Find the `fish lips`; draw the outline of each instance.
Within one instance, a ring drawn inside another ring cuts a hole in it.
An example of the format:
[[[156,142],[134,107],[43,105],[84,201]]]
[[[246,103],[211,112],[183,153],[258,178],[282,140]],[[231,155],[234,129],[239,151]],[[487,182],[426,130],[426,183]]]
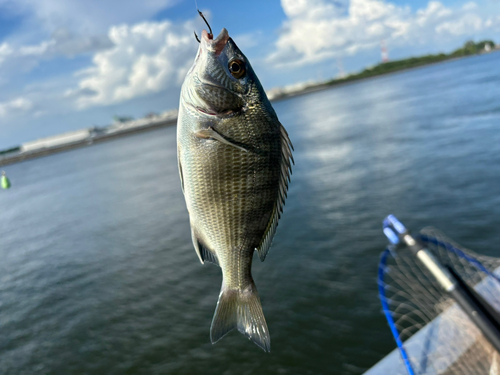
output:
[[[223,50],[230,38],[227,29],[223,28],[219,35],[214,39],[212,34],[210,34],[205,30],[202,31],[201,46],[202,50],[204,49],[213,53],[214,53],[217,58],[221,54]]]

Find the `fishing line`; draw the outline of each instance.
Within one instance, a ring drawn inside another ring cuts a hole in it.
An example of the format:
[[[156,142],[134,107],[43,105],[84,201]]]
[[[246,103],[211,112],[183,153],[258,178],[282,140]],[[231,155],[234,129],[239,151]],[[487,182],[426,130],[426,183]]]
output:
[[[199,9],[197,4],[197,0],[195,0],[195,3],[196,9],[201,18],[203,19],[209,29],[209,35],[212,39],[213,37],[213,33],[211,27],[201,11]],[[194,31],[195,39],[199,42],[197,43],[201,43],[201,42],[196,33],[196,31]]]

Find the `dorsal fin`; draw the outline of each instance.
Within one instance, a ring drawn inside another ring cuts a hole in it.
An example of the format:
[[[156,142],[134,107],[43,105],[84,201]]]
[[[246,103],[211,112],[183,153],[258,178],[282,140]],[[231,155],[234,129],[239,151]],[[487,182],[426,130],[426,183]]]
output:
[[[205,246],[202,243],[197,237],[194,231],[191,226],[191,228],[192,240],[197,254],[202,264],[206,261],[210,262],[218,266],[219,266],[219,262],[216,254],[209,249]]]
[[[279,187],[278,197],[273,209],[273,213],[269,222],[265,233],[262,240],[257,249],[258,254],[261,261],[264,261],[271,245],[275,234],[287,195],[288,186],[292,172],[291,164],[294,164],[294,160],[292,154],[293,146],[285,129],[280,123],[281,143],[281,159],[280,166],[281,164]]]

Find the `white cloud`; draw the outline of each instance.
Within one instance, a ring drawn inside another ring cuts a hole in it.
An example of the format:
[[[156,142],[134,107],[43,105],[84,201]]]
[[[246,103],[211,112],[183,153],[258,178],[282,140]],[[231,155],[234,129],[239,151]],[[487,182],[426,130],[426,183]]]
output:
[[[122,0],[118,3],[113,0],[87,1],[74,0],[0,0],[0,8],[6,13],[16,14],[26,18],[30,28],[39,26],[49,34],[60,28],[65,28],[80,35],[84,35],[105,33],[110,25],[115,25],[121,23],[134,23],[152,16],[161,10],[165,9],[176,3],[179,0]]]
[[[46,40],[34,45],[30,45],[20,46],[17,50],[13,51],[12,55],[23,56],[28,56],[31,58],[50,58],[60,55],[70,57],[84,53],[90,52],[94,52],[112,47],[112,42],[106,35],[100,36],[77,36],[73,34],[66,29],[58,29],[49,40]]]
[[[13,52],[12,49],[9,44],[5,43],[0,44],[0,64],[1,66],[2,62],[6,60],[12,53]]]
[[[41,114],[40,109],[43,108],[43,114],[65,112],[95,106],[103,106],[117,103],[153,93],[161,92],[172,98],[171,93],[178,91],[185,75],[195,56],[198,45],[193,36],[193,30],[204,26],[200,18],[196,17],[183,23],[163,22],[146,22],[135,24],[121,24],[108,27],[108,31],[100,36],[84,35],[62,27],[53,32],[49,38],[35,43],[19,43],[19,39],[0,42],[0,84],[3,96],[0,100],[0,117],[14,114],[20,115],[24,112],[26,118]],[[24,81],[25,74],[48,60],[62,56],[69,58],[86,54],[92,57],[92,62],[88,68],[71,73],[63,73],[47,80],[42,78],[27,85],[18,83]],[[173,2],[168,0],[162,2],[162,7]],[[4,5],[6,0],[0,0],[0,9]],[[24,100],[18,101],[22,91]]]
[[[93,66],[77,74],[83,77],[78,84],[78,88],[67,91],[65,95],[69,97],[75,97],[78,107],[83,108],[94,105],[104,105],[120,102],[140,96],[161,91],[170,87],[179,87],[195,55],[198,46],[192,33],[194,28],[191,22],[180,25],[167,21],[162,22],[146,22],[131,26],[125,25],[111,27],[108,35],[114,46],[110,49],[95,54],[93,61]]]
[[[439,34],[464,35],[466,35],[471,32],[475,32],[479,31],[483,28],[483,24],[487,24],[477,15],[473,14],[467,14],[459,19],[452,22],[445,22],[441,24],[436,27],[436,32]]]
[[[30,100],[20,97],[6,102],[0,102],[0,117],[5,117],[8,115],[16,113],[25,113],[33,108],[33,104]]]
[[[64,56],[70,58],[87,53],[88,54],[110,48],[113,44],[107,35],[101,36],[96,36],[78,37],[64,29],[58,29],[50,39],[39,42],[39,44],[15,46],[6,42],[0,44],[0,75],[0,85],[9,81],[17,74],[31,71],[43,61],[47,60],[60,56]]]
[[[56,0],[0,0],[0,12],[5,19],[14,18],[22,20],[14,32],[9,34],[0,41],[0,83],[7,83],[14,75],[29,71],[40,64],[42,60],[62,56],[71,58],[86,53],[94,53],[111,47],[112,43],[107,34],[110,26],[125,23],[130,24],[153,16],[159,12],[175,4],[179,0],[144,0],[139,2],[135,0],[122,0],[119,4],[114,0],[91,1],[69,0],[62,1]]]
[[[391,46],[431,43],[436,39],[444,39],[459,36],[471,37],[477,32],[497,25],[499,20],[483,20],[474,2],[467,3],[460,8],[449,8],[437,1],[430,1],[427,6],[414,12],[408,7],[399,6],[383,0],[359,0],[341,1],[315,0],[281,0],[282,7],[288,18],[276,43],[276,51],[269,56],[267,60],[282,65],[294,65],[298,66],[323,60],[330,58],[353,54],[363,49],[378,47],[383,39],[388,41]]]
[[[463,10],[468,11],[472,10],[477,9],[477,4],[473,2],[469,2],[465,4],[462,7]]]

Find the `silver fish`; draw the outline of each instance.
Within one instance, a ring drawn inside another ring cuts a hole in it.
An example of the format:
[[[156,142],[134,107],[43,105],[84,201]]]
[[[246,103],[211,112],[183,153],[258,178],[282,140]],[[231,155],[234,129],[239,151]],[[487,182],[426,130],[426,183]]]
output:
[[[251,274],[252,257],[255,249],[263,262],[271,245],[284,204],[290,179],[293,147],[286,131],[281,124],[248,60],[229,36],[227,30],[223,29],[217,38],[203,29],[198,52],[193,65],[189,71],[182,86],[177,131],[178,159],[181,182],[190,219],[193,244],[201,262],[211,262],[221,267],[223,276],[222,286],[211,327],[211,342],[215,343],[235,327],[265,351],[270,351],[270,337],[257,290]]]

